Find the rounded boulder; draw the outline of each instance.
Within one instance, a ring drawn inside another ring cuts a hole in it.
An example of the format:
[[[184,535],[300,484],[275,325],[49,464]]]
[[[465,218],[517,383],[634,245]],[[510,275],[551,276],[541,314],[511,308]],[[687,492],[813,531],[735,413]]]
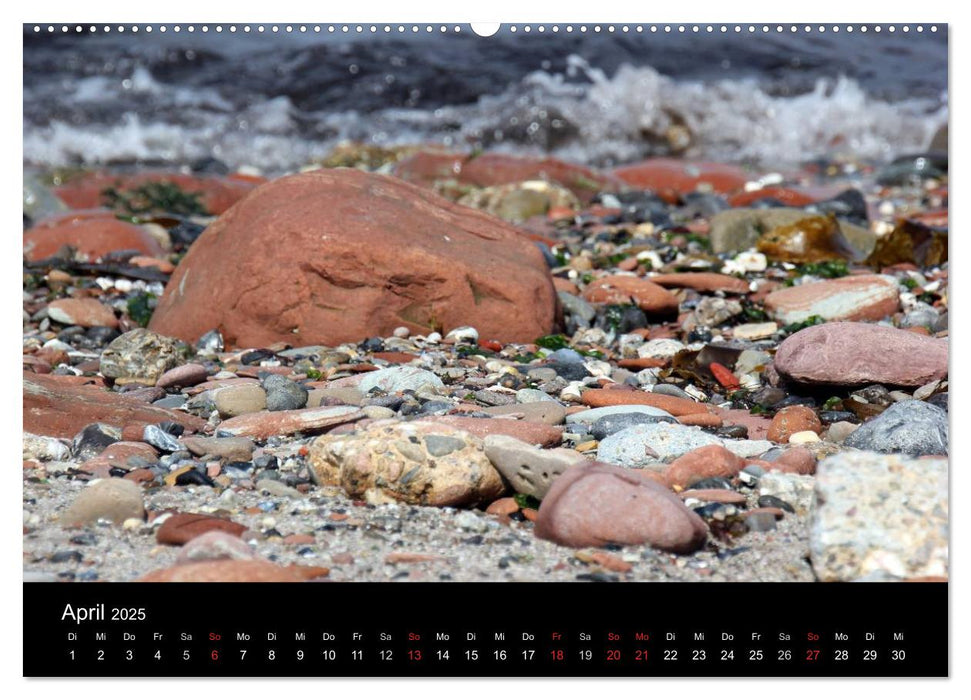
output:
[[[229,345],[257,347],[283,341],[296,345],[335,345],[377,335],[390,336],[396,328],[407,327],[413,334],[473,325],[483,336],[526,343],[553,330],[557,313],[556,294],[541,251],[516,229],[489,215],[452,203],[428,191],[390,177],[337,168],[289,176],[264,185],[229,210],[202,234],[176,269],[152,319],[151,329],[193,342],[210,329],[218,328]]]

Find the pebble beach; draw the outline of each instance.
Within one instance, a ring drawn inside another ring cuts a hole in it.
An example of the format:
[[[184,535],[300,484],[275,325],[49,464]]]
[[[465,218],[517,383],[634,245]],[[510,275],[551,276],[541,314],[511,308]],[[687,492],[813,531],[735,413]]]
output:
[[[742,157],[713,159],[680,147],[698,131],[673,122],[662,129],[663,152],[616,162],[483,144],[379,144],[346,139],[283,169],[207,162],[28,163],[24,167],[23,296],[23,564],[25,581],[922,581],[948,578],[948,165],[946,124],[911,150],[884,158],[843,150],[777,167]]]

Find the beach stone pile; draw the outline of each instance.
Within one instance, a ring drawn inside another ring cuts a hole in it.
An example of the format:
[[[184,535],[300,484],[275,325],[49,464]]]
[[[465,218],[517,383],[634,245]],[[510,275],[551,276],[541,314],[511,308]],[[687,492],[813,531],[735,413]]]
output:
[[[377,175],[361,167],[315,169],[274,179],[91,173],[40,194],[61,202],[52,218],[24,221],[23,452],[25,578],[34,580],[253,581],[364,580],[736,580],[787,581],[946,580],[948,574],[949,343],[946,181],[923,174],[888,187],[873,164],[833,164],[825,173],[768,174],[726,164],[653,159],[605,171],[548,158],[464,154],[414,147]],[[151,181],[189,189],[201,207],[192,214],[159,211],[121,221],[96,194],[109,181],[123,190]],[[353,149],[341,151],[340,164],[355,165]]]

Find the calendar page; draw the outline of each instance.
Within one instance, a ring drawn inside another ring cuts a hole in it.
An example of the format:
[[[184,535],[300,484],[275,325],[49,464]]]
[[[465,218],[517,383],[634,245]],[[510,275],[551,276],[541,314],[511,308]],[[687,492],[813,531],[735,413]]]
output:
[[[318,23],[23,24],[23,575],[25,676],[541,677],[614,676],[948,676],[949,481],[948,24]]]

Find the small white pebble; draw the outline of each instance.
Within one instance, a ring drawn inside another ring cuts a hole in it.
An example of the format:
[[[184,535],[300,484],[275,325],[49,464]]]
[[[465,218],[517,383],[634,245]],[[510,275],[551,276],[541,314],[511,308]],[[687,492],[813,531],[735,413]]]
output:
[[[808,430],[795,433],[790,436],[789,441],[790,444],[803,444],[820,441],[818,434],[809,430]]]
[[[394,337],[404,339],[409,337],[410,333],[409,328],[402,326],[394,329],[393,334]]]

